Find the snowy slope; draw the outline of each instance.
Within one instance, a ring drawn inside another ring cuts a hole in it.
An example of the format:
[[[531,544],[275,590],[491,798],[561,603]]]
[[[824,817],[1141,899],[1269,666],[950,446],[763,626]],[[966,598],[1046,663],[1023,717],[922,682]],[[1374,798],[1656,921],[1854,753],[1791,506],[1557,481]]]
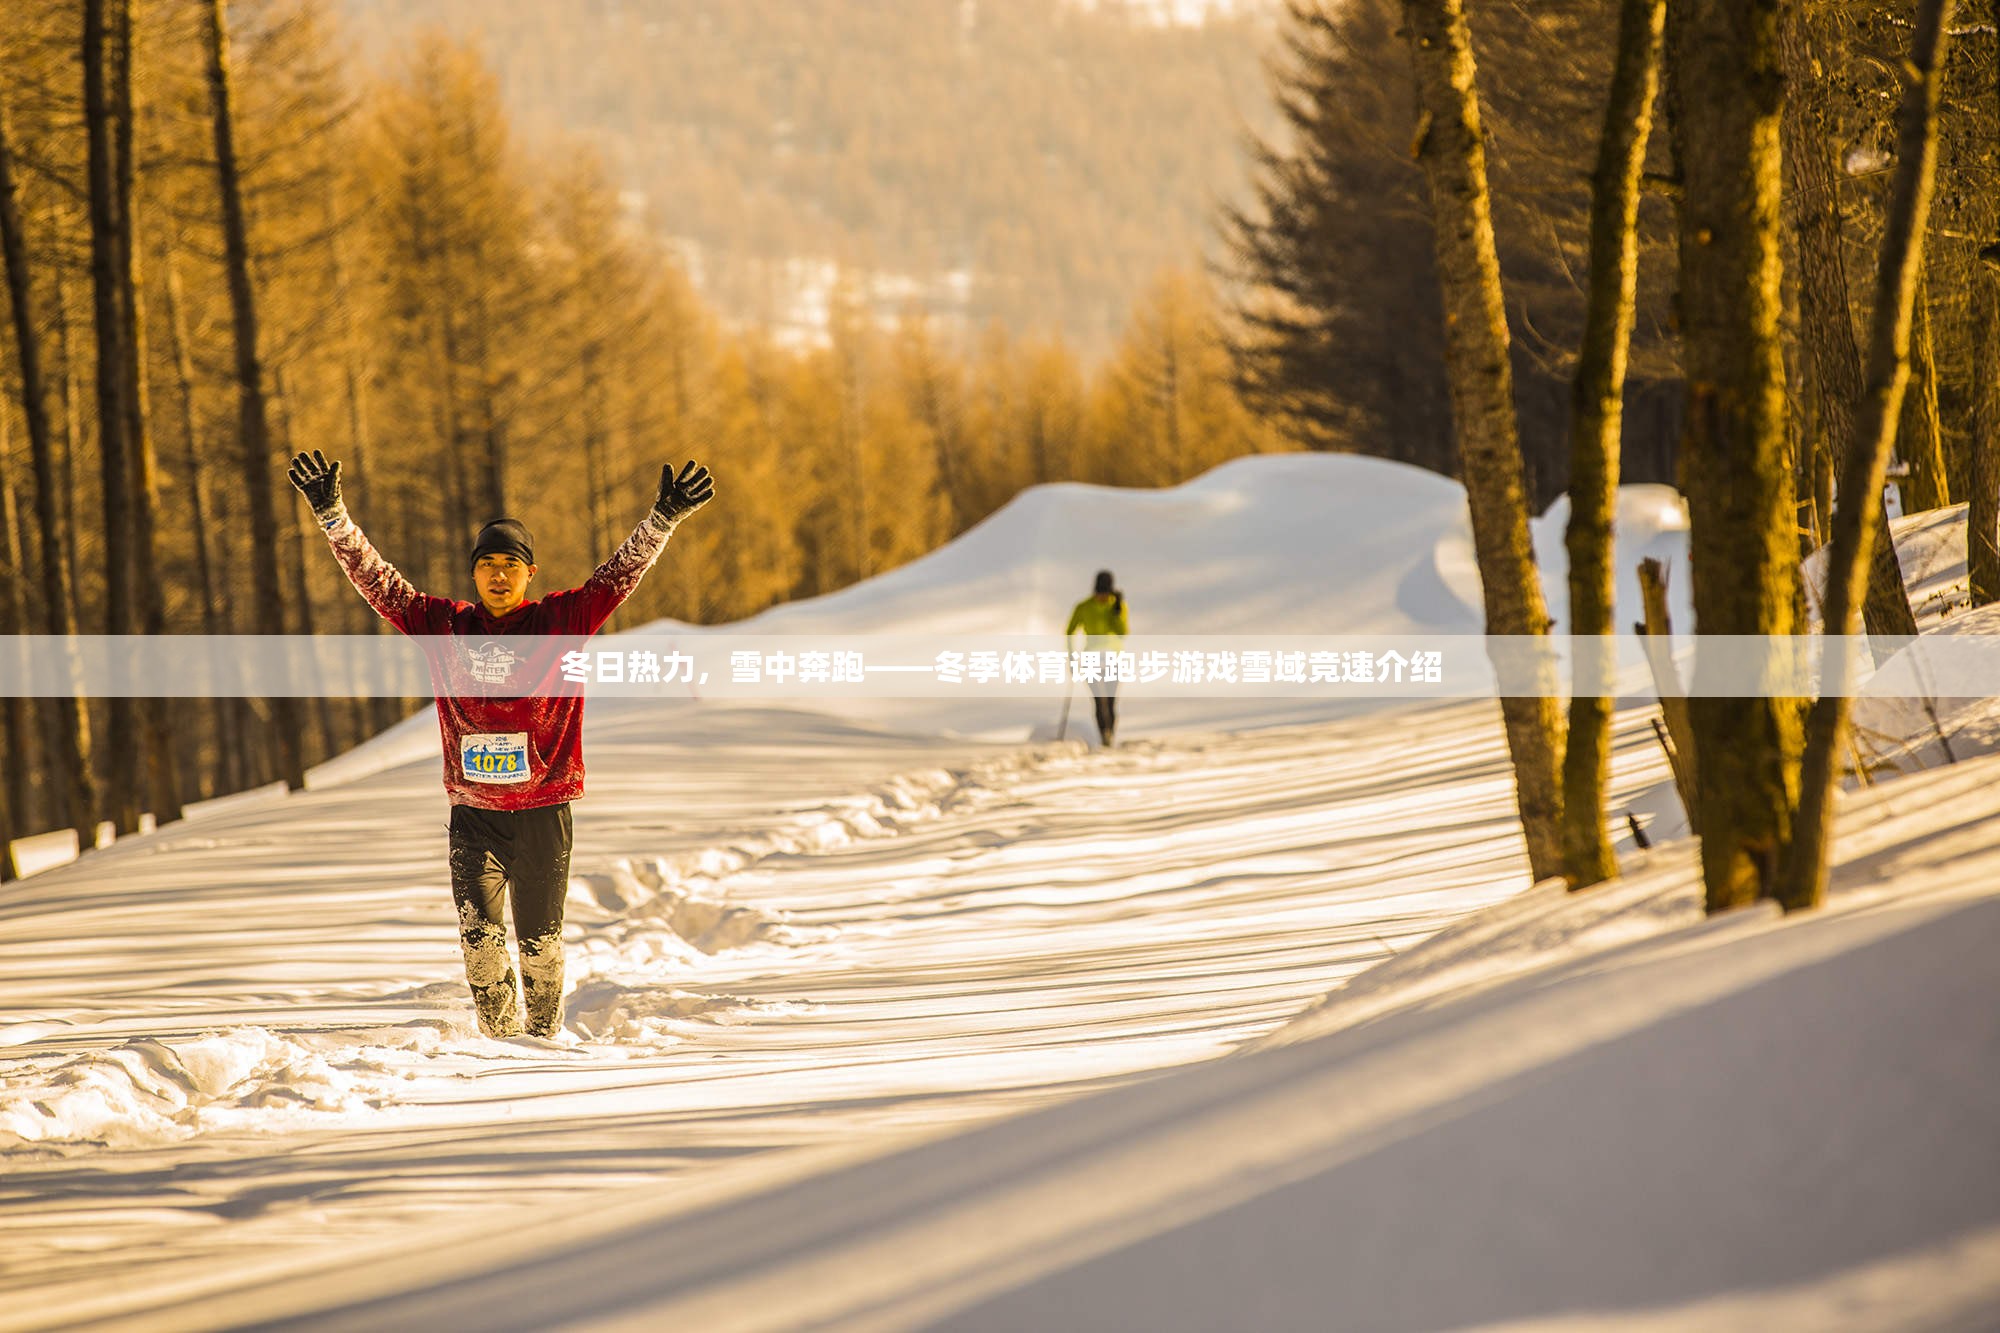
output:
[[[1801,1063],[1750,1058],[1699,1079],[1701,1040],[1643,1045],[1691,1013],[1818,961],[1859,954],[1955,893],[1955,953],[1867,966],[1865,995],[1908,993],[1839,1060],[1800,1073],[1802,1094],[1852,1106],[1828,1125],[1740,1124],[1732,1140],[1775,1202],[1740,1214],[1743,1229],[1820,1218],[1780,1264],[1716,1280],[1718,1242],[1687,1260],[1682,1285],[1602,1284],[1599,1308],[1629,1313],[1790,1282],[1804,1302],[1949,1290],[1960,1309],[1989,1251],[1961,1193],[2000,1200],[1974,1127],[1992,1123],[1991,970],[1965,971],[1989,937],[1991,769],[1969,764],[1867,792],[1844,828],[1857,923],[1825,935],[1752,916],[1720,929],[1698,921],[1688,845],[1625,853],[1640,879],[1573,904],[1527,889],[1496,709],[1485,703],[1312,715],[1230,732],[1226,710],[1149,718],[1129,748],[966,740],[986,719],[600,699],[589,710],[590,795],[578,808],[566,1040],[493,1042],[471,1031],[445,885],[434,723],[424,715],[319,772],[307,793],[249,797],[12,887],[0,913],[0,1326],[209,1327],[320,1313],[329,1326],[902,1326],[955,1314],[968,1327],[1104,1327],[1325,1326],[1326,1279],[1369,1310],[1428,1280],[1432,1315],[1558,1316],[1569,1272],[1533,1245],[1493,1249],[1495,1228],[1636,1272],[1703,1195],[1651,1143],[1684,1145],[1674,1083],[1782,1096]],[[1364,459],[1248,459],[1160,495],[1059,487],[1029,494],[947,549],[866,585],[766,616],[790,628],[1055,626],[1100,563],[1118,570],[1139,615],[1207,630],[1302,615],[1335,631],[1478,627],[1476,585],[1464,585],[1462,494],[1436,478]],[[1462,1122],[1453,1162],[1521,1141],[1514,1092],[1589,1051],[1573,1104],[1603,1109],[1574,1140],[1544,1136],[1505,1180],[1428,1169],[1430,1129]],[[1905,1133],[1910,1099],[1935,1109],[1863,1201],[1874,1232],[1825,1201],[1826,1162]],[[1643,713],[1618,721],[1614,805],[1664,817],[1672,802]],[[1415,1236],[1445,1216],[1463,1222],[1435,1247],[1357,1248],[1310,1275],[1281,1234],[1364,1236],[1377,1215]],[[1672,555],[1678,513],[1642,492],[1620,509],[1633,542]],[[1896,1030],[1902,1100],[1851,1094]],[[1797,1003],[1779,985],[1752,1009],[1780,1031]],[[1384,959],[1345,1009],[1320,999]],[[1657,1231],[1619,1231],[1636,1192]],[[1923,1158],[1933,1142],[1961,1165],[1952,1182]],[[1320,1197],[1362,1201],[1330,1218]],[[1366,1179],[1328,1170],[1375,1160]]]
[[[1297,632],[1322,633],[1478,632],[1478,619],[1434,574],[1434,549],[1465,527],[1463,490],[1447,479],[1407,466],[1354,456],[1278,455],[1235,460],[1169,491],[1134,491],[1079,484],[1036,486],[939,551],[856,587],[766,612],[741,627],[787,633],[863,627],[883,632],[1059,634],[1073,604],[1088,594],[1095,569],[1112,568],[1133,609],[1135,631],[1161,633]]]
[[[2000,845],[1963,838],[1999,813],[1993,762],[1914,778],[1895,800],[1878,790],[1847,803],[1841,852],[1851,864],[1827,911],[1789,924],[1762,910],[1704,921],[1690,846],[1652,857],[1622,886],[1579,898],[1547,885],[1413,948],[1245,1054],[876,1154],[827,1153],[805,1181],[747,1163],[687,1198],[629,1190],[441,1276],[425,1257],[371,1255],[369,1263],[296,1270],[209,1308],[223,1314],[318,1309],[315,1327],[409,1326],[477,1313],[507,1326],[1024,1329],[1623,1328],[1699,1330],[1989,1328],[2000,1306],[2000,973],[1990,963],[2000,939]]]
[[[1073,603],[1088,594],[1094,570],[1111,567],[1133,608],[1134,630],[1141,633],[1478,634],[1484,625],[1463,490],[1451,480],[1405,465],[1354,456],[1290,454],[1235,459],[1180,487],[1150,493],[1070,483],[1033,488],[945,547],[890,573],[824,597],[772,609],[735,628],[791,633],[864,628],[880,632],[1059,633]],[[1616,522],[1620,538],[1619,623],[1641,614],[1636,578],[1627,567],[1648,554],[1685,566],[1685,510],[1670,487],[1623,487]],[[1562,500],[1532,525],[1550,605],[1566,603],[1563,536],[1568,504]]]

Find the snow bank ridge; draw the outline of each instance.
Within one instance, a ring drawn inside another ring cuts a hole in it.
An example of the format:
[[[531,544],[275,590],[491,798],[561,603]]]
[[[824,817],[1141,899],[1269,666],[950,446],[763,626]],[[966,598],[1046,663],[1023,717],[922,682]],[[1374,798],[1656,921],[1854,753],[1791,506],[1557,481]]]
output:
[[[300,1042],[254,1026],[186,1038],[143,1039],[46,1064],[40,1076],[22,1080],[10,1070],[0,1102],[0,1147],[88,1145],[128,1148],[172,1143],[221,1128],[272,1129],[300,1119],[367,1109],[373,1091],[352,1071],[338,1068]]]
[[[670,1044],[683,1040],[701,1024],[726,1025],[746,1021],[753,1016],[773,1016],[808,1012],[808,1006],[750,1000],[732,996],[696,992],[669,986],[635,986],[610,977],[594,976],[578,985],[566,998],[565,1027],[585,1041],[636,1044]]]
[[[720,883],[775,857],[807,856],[833,852],[867,840],[893,838],[915,826],[976,807],[992,797],[1002,769],[1017,773],[1044,758],[1034,753],[981,763],[961,770],[931,769],[901,773],[861,794],[795,814],[788,823],[725,847],[711,847],[673,857],[622,858],[601,869],[571,875],[567,912],[570,920],[600,928],[622,924],[633,930],[663,926],[680,941],[708,955],[764,942],[791,945],[822,938],[824,933],[790,925],[781,917],[727,904]]]

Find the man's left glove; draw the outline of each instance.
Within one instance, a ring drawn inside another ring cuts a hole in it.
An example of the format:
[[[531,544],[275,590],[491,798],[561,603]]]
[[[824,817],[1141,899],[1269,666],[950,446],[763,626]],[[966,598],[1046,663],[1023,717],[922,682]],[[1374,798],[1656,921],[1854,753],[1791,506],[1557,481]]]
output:
[[[315,450],[310,453],[301,452],[294,456],[289,465],[288,474],[293,485],[305,496],[315,515],[324,524],[338,516],[342,510],[339,481],[339,461],[329,462],[321,451]]]
[[[709,501],[714,496],[714,485],[708,469],[690,460],[676,477],[670,463],[663,467],[654,512],[668,529]]]

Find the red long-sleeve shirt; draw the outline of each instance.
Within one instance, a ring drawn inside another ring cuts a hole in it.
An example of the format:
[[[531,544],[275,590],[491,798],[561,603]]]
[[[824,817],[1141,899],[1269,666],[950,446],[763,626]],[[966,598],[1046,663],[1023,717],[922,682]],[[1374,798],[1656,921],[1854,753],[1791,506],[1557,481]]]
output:
[[[584,793],[581,690],[561,676],[561,653],[593,635],[633,591],[664,548],[673,527],[652,512],[583,585],[525,603],[501,618],[489,614],[482,605],[421,593],[377,551],[343,509],[324,523],[331,549],[352,584],[373,609],[403,633],[423,641],[433,683],[444,753],[444,783],[451,803],[495,810],[531,809],[574,800]],[[548,651],[519,652],[518,636],[553,636]]]

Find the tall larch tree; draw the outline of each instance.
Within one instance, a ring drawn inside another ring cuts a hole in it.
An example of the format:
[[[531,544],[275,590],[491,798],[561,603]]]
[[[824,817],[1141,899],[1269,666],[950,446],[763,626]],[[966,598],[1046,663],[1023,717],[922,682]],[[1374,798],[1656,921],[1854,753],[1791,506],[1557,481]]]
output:
[[[1672,0],[1679,150],[1684,180],[1681,214],[1681,306],[1688,403],[1682,462],[1689,513],[1695,629],[1702,635],[1788,636],[1794,633],[1798,562],[1781,346],[1780,125],[1785,87],[1779,49],[1782,0]],[[1744,905],[1771,891],[1791,832],[1801,735],[1797,701],[1773,697],[1761,681],[1714,682],[1742,694],[1701,693],[1689,701],[1700,763],[1699,818],[1707,906],[1713,912]]]
[[[1438,272],[1444,298],[1445,350],[1454,426],[1467,495],[1488,635],[1518,637],[1547,636],[1549,619],[1531,545],[1505,313],[1493,227],[1471,41],[1460,0],[1404,0],[1405,21],[1421,109],[1415,150],[1429,184]],[[1562,873],[1561,774],[1563,715],[1552,691],[1503,696],[1501,707],[1532,874],[1539,881]]]
[[[1887,464],[1895,442],[1908,377],[1911,324],[1934,181],[1938,101],[1952,0],[1919,0],[1908,63],[1896,163],[1873,305],[1868,373],[1855,434],[1847,443],[1840,476],[1843,501],[1835,513],[1824,612],[1827,635],[1849,635],[1855,632]],[[1775,896],[1788,912],[1818,906],[1826,887],[1831,799],[1851,701],[1845,671],[1829,668],[1824,675],[1830,683],[1808,713],[1796,823]]]
[[[257,300],[250,270],[250,248],[240,166],[236,150],[236,129],[225,0],[210,0],[206,8],[206,67],[209,86],[211,127],[232,322],[234,364],[238,404],[239,487],[249,509],[253,620],[259,635],[282,635],[286,631],[285,598],[280,585],[278,511],[275,489],[278,463],[273,451],[263,366],[260,354]],[[303,711],[292,697],[275,699],[274,751],[278,775],[294,789],[304,785]]]
[[[1586,651],[1596,652],[1596,674],[1608,680],[1613,657],[1607,636],[1614,634],[1613,520],[1618,486],[1624,389],[1638,268],[1637,221],[1640,188],[1656,95],[1666,0],[1621,0],[1618,55],[1607,100],[1599,154],[1593,174],[1586,327],[1572,389],[1570,515],[1566,534],[1571,635],[1575,636],[1579,671]],[[1604,808],[1610,758],[1610,698],[1579,689],[1571,700],[1563,773],[1564,875],[1574,889],[1617,877],[1618,867],[1605,826]]]
[[[56,455],[57,443],[48,409],[50,389],[43,371],[41,332],[34,317],[34,295],[26,231],[16,182],[7,108],[0,103],[0,257],[4,258],[14,346],[18,364],[22,408],[28,431],[34,492],[43,633],[67,642],[76,632],[71,566],[58,498],[62,491]],[[73,693],[52,701],[53,729],[64,821],[77,832],[80,847],[89,848],[94,841],[97,795],[91,760],[89,713]]]
[[[1838,457],[1852,438],[1863,387],[1861,354],[1855,338],[1843,239],[1845,227],[1832,117],[1827,106],[1828,59],[1812,47],[1811,0],[1799,0],[1780,15],[1779,48],[1785,83],[1781,127],[1784,161],[1793,179],[1789,193],[1797,232],[1802,339],[1814,388],[1815,421],[1821,433],[1808,447]],[[1916,627],[1884,515],[1880,516],[1865,613],[1869,633],[1891,641],[1916,635]],[[1823,528],[1831,516],[1818,515]],[[1706,108],[1692,112],[1699,120]]]

